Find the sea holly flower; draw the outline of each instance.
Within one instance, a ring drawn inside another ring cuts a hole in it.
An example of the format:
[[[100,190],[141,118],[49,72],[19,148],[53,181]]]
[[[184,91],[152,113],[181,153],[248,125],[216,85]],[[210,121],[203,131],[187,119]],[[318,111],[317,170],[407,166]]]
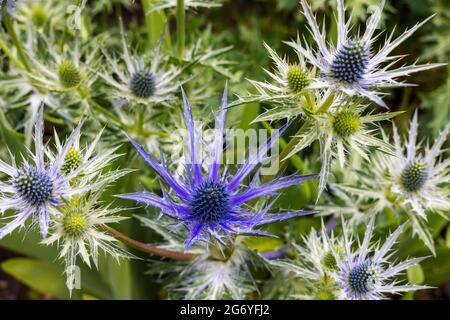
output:
[[[127,169],[111,170],[103,173],[103,169],[121,155],[115,153],[120,146],[99,149],[99,142],[103,133],[103,128],[93,139],[91,143],[83,147],[80,145],[81,133],[75,136],[72,147],[68,151],[64,158],[64,162],[60,169],[61,174],[72,177],[71,184],[87,184],[103,182],[112,181],[131,171]],[[56,133],[54,134],[55,143],[55,152],[47,151],[47,156],[51,159],[55,159],[62,151],[64,147]]]
[[[26,0],[17,2],[17,8],[18,14],[14,15],[17,21],[28,26],[34,26],[35,29],[42,29],[49,24],[53,28],[59,29],[66,24],[65,14],[67,9],[65,5],[59,1],[55,0]]]
[[[120,247],[117,239],[107,234],[104,229],[107,224],[118,223],[127,218],[118,215],[123,209],[104,206],[99,202],[99,198],[105,186],[103,185],[100,189],[93,193],[88,193],[82,196],[76,196],[67,204],[60,207],[61,214],[56,217],[50,224],[50,236],[42,242],[46,245],[52,245],[56,243],[60,251],[59,258],[64,260],[67,282],[70,292],[72,291],[75,278],[75,273],[77,262],[77,257],[80,257],[83,262],[91,268],[91,260],[98,269],[98,258],[100,250],[118,260],[121,258],[132,258],[133,256]]]
[[[70,185],[71,175],[65,176],[60,173],[65,158],[81,128],[81,124],[76,127],[65,143],[61,151],[55,158],[50,161],[45,162],[45,148],[43,142],[43,109],[41,107],[35,127],[35,133],[34,137],[35,151],[33,155],[30,151],[31,163],[24,158],[21,165],[17,166],[15,159],[13,157],[11,165],[0,160],[0,171],[9,176],[9,181],[0,183],[0,188],[2,195],[0,198],[0,211],[4,213],[9,210],[13,210],[17,212],[12,216],[12,220],[0,229],[0,238],[2,238],[10,233],[18,227],[23,227],[27,219],[32,217],[34,221],[39,223],[42,236],[44,239],[47,234],[49,222],[52,216],[59,215],[58,206],[63,203],[64,199],[69,198],[73,195],[90,189],[92,186],[88,185],[72,188]]]
[[[434,254],[435,250],[433,238],[426,225],[428,214],[432,212],[439,214],[445,219],[449,220],[448,211],[450,204],[450,193],[445,186],[450,179],[449,169],[450,161],[441,158],[444,151],[442,147],[450,131],[450,123],[445,127],[432,146],[428,145],[422,148],[422,144],[417,142],[418,118],[416,111],[411,122],[408,139],[402,143],[397,128],[393,125],[393,134],[395,150],[393,154],[375,153],[370,164],[358,171],[359,183],[343,184],[339,188],[355,197],[358,204],[365,208],[366,218],[382,212],[387,209],[399,214],[407,214],[412,223],[413,231]],[[388,136],[384,134],[385,143],[390,143]]]
[[[264,81],[249,80],[256,90],[257,94],[249,94],[244,97],[238,96],[238,99],[230,104],[230,107],[246,103],[255,102],[266,102],[276,106],[256,117],[255,121],[273,121],[283,119],[292,119],[304,113],[302,108],[305,103],[304,91],[308,89],[315,77],[315,69],[311,70],[307,67],[306,63],[302,55],[297,51],[298,60],[291,64],[286,57],[282,58],[268,45],[264,43],[265,48],[274,64],[274,70],[270,71],[265,69],[264,70],[270,78],[270,81],[262,82]]]
[[[353,239],[343,221],[343,250],[339,252],[332,248],[337,264],[337,270],[334,274],[337,281],[339,281],[343,289],[341,294],[340,299],[360,300],[378,300],[386,298],[386,294],[394,294],[406,291],[425,289],[429,287],[416,285],[402,284],[396,277],[408,268],[417,264],[424,260],[427,257],[409,259],[402,262],[391,262],[390,259],[396,253],[391,249],[404,228],[406,224],[401,225],[387,238],[383,245],[379,244],[370,244],[375,222],[375,216],[370,221],[366,229],[362,243],[355,249]]]
[[[205,300],[231,299],[236,300],[246,299],[251,292],[255,290],[255,283],[248,266],[251,264],[258,265],[265,262],[246,247],[236,246],[233,251],[227,259],[218,259],[205,254],[196,258],[193,262],[186,266],[179,276],[179,281],[173,284],[169,284],[167,288],[169,292],[181,292],[183,295],[182,299],[194,300],[198,299]]]
[[[292,295],[295,298],[303,299],[326,300],[335,300],[339,295],[341,289],[331,274],[337,270],[337,262],[333,252],[343,253],[343,245],[340,238],[336,237],[332,234],[328,234],[324,223],[322,227],[320,231],[312,229],[308,235],[302,237],[302,241],[303,245],[293,244],[297,258],[296,260],[274,260],[269,262],[269,264],[293,274],[295,278],[303,284],[305,290],[301,292],[297,292]]]
[[[285,158],[287,159],[310,145],[317,140],[320,144],[320,157],[322,162],[320,174],[319,189],[319,197],[325,188],[327,183],[331,164],[333,159],[337,159],[341,167],[344,167],[348,153],[355,152],[369,162],[369,148],[377,149],[388,153],[392,153],[392,149],[391,145],[383,140],[376,137],[376,128],[374,128],[376,122],[392,118],[399,113],[364,114],[368,107],[361,104],[357,101],[342,101],[335,98],[326,112],[318,112],[310,111],[312,108],[304,108],[305,114],[303,118],[304,122],[301,132],[297,133],[298,142],[291,151]],[[315,105],[319,106],[325,104],[330,97],[329,94],[316,93],[315,98]]]
[[[32,71],[26,73],[35,86],[43,90],[47,91],[72,94],[71,99],[71,103],[85,101],[89,95],[90,90],[97,78],[95,70],[99,68],[99,63],[98,50],[94,49],[88,53],[80,49],[78,37],[71,43],[66,44],[62,50],[56,48],[54,39],[49,39],[41,33],[36,32],[31,35],[33,38],[33,50],[28,51],[28,56],[32,65]],[[48,55],[43,59],[37,51],[37,42],[41,42],[46,46]]]
[[[320,75],[311,86],[316,88],[331,87],[350,96],[365,96],[380,106],[387,107],[380,95],[379,89],[391,87],[408,86],[412,85],[396,80],[400,77],[414,73],[445,65],[441,64],[412,65],[395,68],[392,66],[400,60],[402,56],[391,56],[390,53],[415,32],[419,28],[428,21],[431,17],[407,30],[399,37],[393,40],[394,32],[389,35],[384,44],[379,50],[375,51],[373,45],[378,36],[374,34],[378,27],[386,0],[383,0],[368,20],[364,34],[355,36],[349,35],[351,28],[351,20],[346,20],[343,0],[337,0],[337,13],[338,35],[336,48],[327,43],[326,36],[320,29],[309,5],[306,0],[301,0],[301,4],[313,38],[317,45],[317,50],[313,50],[306,41],[286,42],[301,54],[320,71]]]
[[[227,169],[220,173],[223,149],[227,102],[227,89],[225,88],[219,113],[216,119],[216,128],[214,141],[210,150],[209,159],[199,159],[199,143],[200,139],[195,131],[195,125],[191,109],[183,90],[184,117],[188,135],[187,143],[189,150],[186,154],[186,170],[184,178],[176,178],[168,170],[164,159],[158,162],[130,137],[130,141],[141,155],[149,164],[167,183],[174,192],[170,195],[162,185],[163,197],[147,191],[136,193],[117,195],[121,198],[134,200],[160,209],[162,214],[172,217],[187,229],[189,233],[186,239],[185,250],[189,249],[195,242],[203,242],[209,244],[213,238],[220,245],[226,245],[227,240],[232,241],[233,236],[239,234],[262,235],[271,235],[265,231],[256,229],[260,226],[306,214],[309,212],[300,211],[272,214],[268,213],[273,202],[257,212],[253,211],[246,203],[260,197],[274,195],[277,190],[301,183],[317,176],[315,175],[278,177],[265,184],[258,184],[256,178],[247,186],[243,184],[244,180],[255,168],[258,164],[268,159],[266,153],[278,139],[281,133],[277,132],[272,135],[270,139],[262,144],[257,151],[248,155],[245,162],[238,168],[235,174],[231,175]],[[204,163],[208,163],[208,170],[203,172],[202,167]]]
[[[166,104],[175,98],[175,93],[184,81],[178,80],[184,69],[166,63],[161,55],[162,37],[154,51],[151,55],[151,61],[148,67],[143,58],[138,57],[134,54],[130,53],[129,46],[122,28],[121,33],[123,52],[122,60],[117,59],[111,56],[105,51],[103,52],[109,67],[103,72],[99,72],[99,76],[104,79],[110,87],[108,91],[115,100],[131,103],[143,104],[147,106],[157,104]],[[125,69],[121,66],[123,61]]]
[[[379,185],[388,187],[390,192],[384,192],[384,197],[379,197],[380,206],[393,202],[410,215],[414,231],[434,254],[433,238],[424,224],[427,220],[427,212],[434,212],[439,214],[445,219],[449,219],[448,213],[450,206],[450,192],[445,186],[450,180],[450,159],[442,160],[441,156],[444,151],[442,147],[450,131],[450,123],[444,128],[432,146],[427,144],[420,152],[421,144],[417,142],[418,126],[418,116],[416,111],[410,124],[409,137],[403,144],[394,124],[393,128],[395,151],[395,156],[379,155],[381,167],[373,171],[374,177],[367,182],[373,186],[372,180],[377,180]],[[367,189],[367,197],[376,198],[373,189]]]

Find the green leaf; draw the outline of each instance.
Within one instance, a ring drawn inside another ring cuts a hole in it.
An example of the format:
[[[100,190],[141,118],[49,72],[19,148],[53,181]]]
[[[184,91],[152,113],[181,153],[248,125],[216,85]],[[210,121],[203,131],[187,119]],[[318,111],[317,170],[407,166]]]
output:
[[[43,294],[60,299],[68,299],[70,298],[68,289],[67,289],[64,276],[62,274],[62,270],[56,266],[46,262],[27,258],[14,258],[6,261],[1,264],[2,270],[33,289]]]
[[[23,230],[18,232],[15,232],[0,240],[0,246],[12,251],[50,263],[59,269],[59,276],[63,279],[62,273],[63,269],[61,262],[57,259],[59,252],[55,246],[45,246],[41,244],[41,235],[35,230],[28,230],[25,235]],[[111,298],[110,288],[103,282],[101,280],[97,272],[83,265],[79,265],[81,272],[81,288],[83,292],[89,293],[101,299],[107,299]]]
[[[150,48],[156,48],[157,45],[163,32],[165,33],[164,38],[163,48],[162,48],[164,52],[170,51],[171,45],[170,35],[168,30],[164,30],[167,23],[167,19],[162,11],[155,11],[148,14],[145,14],[152,6],[159,2],[156,0],[141,0],[144,13],[145,17],[145,23],[149,40]]]

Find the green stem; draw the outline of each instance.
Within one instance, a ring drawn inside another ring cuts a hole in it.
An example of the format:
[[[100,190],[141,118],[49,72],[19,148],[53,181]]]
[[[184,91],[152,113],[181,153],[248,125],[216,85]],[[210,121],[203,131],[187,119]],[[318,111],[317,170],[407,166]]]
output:
[[[149,40],[148,42],[149,46],[148,49],[152,49],[157,47],[158,43],[163,32],[165,32],[165,39],[163,46],[163,50],[170,48],[170,35],[164,29],[167,21],[165,16],[163,12],[159,11],[155,11],[147,14],[147,11],[156,4],[159,2],[156,0],[141,0],[142,6],[144,13],[145,19],[145,23],[147,34]]]
[[[315,113],[319,115],[325,113],[331,106],[334,101],[334,94],[330,94],[324,102],[317,110]]]
[[[25,67],[14,55],[10,50],[6,43],[3,39],[0,38],[0,48],[11,61],[12,62],[16,65],[17,68],[21,69],[25,69]]]
[[[189,261],[193,260],[196,256],[192,254],[188,253],[180,252],[173,251],[161,248],[135,240],[116,230],[112,228],[105,225],[103,228],[104,230],[114,236],[119,240],[138,250],[154,255],[171,258],[171,259],[178,260]]]
[[[89,98],[88,101],[96,111],[97,111],[104,115],[109,119],[115,122],[119,125],[124,129],[129,129],[129,126],[122,121],[115,115],[100,105],[95,101],[93,99]]]
[[[177,32],[177,53],[180,60],[184,57],[185,39],[185,27],[186,29],[185,22],[185,7],[184,0],[177,0],[176,14]]]
[[[21,43],[18,38],[16,33],[9,16],[5,14],[4,20],[4,24],[11,39],[18,52],[19,58],[23,64],[23,65],[28,72],[32,71],[31,70],[30,66],[29,66],[27,57]]]

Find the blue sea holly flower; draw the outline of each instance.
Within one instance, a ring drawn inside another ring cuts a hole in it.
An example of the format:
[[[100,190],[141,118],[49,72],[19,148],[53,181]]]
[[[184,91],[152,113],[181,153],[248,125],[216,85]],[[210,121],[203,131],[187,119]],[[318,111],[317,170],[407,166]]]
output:
[[[337,0],[337,18],[338,30],[337,47],[327,44],[325,32],[320,29],[309,5],[306,0],[301,0],[302,7],[313,37],[318,47],[316,51],[312,49],[306,41],[301,42],[299,38],[295,41],[287,43],[306,58],[309,62],[320,70],[320,75],[311,86],[311,88],[331,87],[350,96],[357,95],[366,97],[383,107],[387,107],[384,101],[380,98],[381,93],[377,89],[391,87],[408,86],[412,85],[396,80],[400,77],[413,73],[434,68],[445,64],[432,64],[403,66],[396,68],[392,67],[404,56],[391,56],[390,53],[432,17],[407,30],[398,38],[394,39],[394,31],[388,36],[379,50],[373,50],[373,45],[378,36],[374,34],[379,25],[385,3],[385,0],[381,2],[367,22],[364,34],[353,36],[348,34],[352,28],[350,20],[346,20],[343,0]]]
[[[197,135],[191,109],[183,90],[184,118],[188,134],[187,143],[189,150],[185,157],[186,165],[184,177],[177,178],[169,172],[164,159],[158,162],[130,137],[131,142],[140,154],[149,164],[173,190],[173,194],[169,194],[162,186],[163,197],[147,191],[136,193],[117,195],[121,198],[134,200],[160,209],[162,213],[180,221],[189,231],[185,244],[185,250],[189,249],[193,243],[200,242],[209,243],[211,239],[216,239],[218,244],[225,245],[227,240],[232,241],[232,236],[238,234],[261,235],[272,235],[267,232],[256,228],[270,223],[304,215],[310,213],[303,210],[276,214],[268,214],[273,202],[260,210],[255,210],[246,202],[262,197],[273,196],[277,190],[301,183],[317,176],[313,174],[304,176],[295,175],[278,177],[266,184],[258,184],[256,178],[248,185],[243,184],[245,178],[261,163],[267,160],[266,153],[278,139],[283,130],[278,131],[260,146],[257,152],[251,153],[247,156],[244,163],[238,167],[234,175],[230,174],[228,168],[221,169],[224,139],[224,128],[226,119],[227,97],[227,89],[225,88],[220,109],[215,121],[216,125],[213,145],[206,159],[200,159],[200,152],[198,142],[202,140]],[[208,170],[203,170],[205,163]]]
[[[347,226],[343,222],[343,242],[344,246],[343,251],[336,251],[335,248],[331,247],[337,263],[336,278],[341,284],[343,288],[340,299],[361,300],[379,300],[385,298],[385,294],[393,294],[406,291],[425,289],[430,287],[402,283],[398,280],[398,276],[408,268],[423,261],[426,257],[414,258],[406,260],[402,262],[392,262],[390,258],[395,255],[395,251],[391,250],[394,244],[406,225],[406,223],[398,227],[386,240],[383,245],[371,243],[375,220],[375,216],[369,222],[362,242],[357,249],[353,249],[354,243],[352,236],[348,234]]]
[[[58,206],[75,194],[91,189],[96,184],[86,184],[76,187],[71,186],[70,181],[74,178],[73,174],[62,175],[61,169],[64,165],[67,154],[80,133],[81,124],[77,126],[61,148],[59,153],[45,162],[47,152],[43,143],[43,108],[41,107],[38,112],[34,138],[35,153],[29,152],[33,161],[29,162],[24,158],[21,165],[17,166],[14,158],[11,154],[12,166],[0,160],[0,171],[10,177],[8,181],[0,182],[0,214],[10,210],[17,212],[13,215],[4,219],[13,219],[0,229],[0,239],[7,235],[19,227],[23,227],[25,223],[30,217],[39,224],[42,236],[46,237],[50,220],[54,216],[59,215]]]

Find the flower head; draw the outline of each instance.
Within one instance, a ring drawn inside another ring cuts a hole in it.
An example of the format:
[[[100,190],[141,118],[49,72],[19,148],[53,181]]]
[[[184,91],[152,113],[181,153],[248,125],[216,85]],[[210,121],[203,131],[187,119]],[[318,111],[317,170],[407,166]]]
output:
[[[67,277],[69,290],[72,290],[72,286],[77,257],[80,257],[82,261],[90,267],[92,261],[98,269],[98,256],[100,251],[110,255],[117,260],[120,258],[129,258],[133,256],[128,253],[117,244],[118,240],[111,236],[105,233],[104,227],[110,223],[117,223],[127,218],[117,215],[123,209],[117,208],[104,207],[99,204],[99,197],[101,193],[97,191],[80,197],[76,196],[67,204],[61,206],[60,210],[61,214],[52,221],[50,227],[50,236],[42,242],[47,245],[57,244],[60,251],[59,257],[65,261],[65,272]]]
[[[292,273],[303,285],[305,289],[300,293],[293,294],[293,297],[302,299],[335,300],[339,295],[340,289],[337,283],[331,275],[337,270],[337,262],[333,252],[342,253],[343,247],[341,239],[327,234],[326,226],[322,223],[322,229],[319,231],[312,229],[308,235],[302,237],[303,246],[293,244],[298,259],[294,260],[278,260],[270,261],[270,264],[277,267]]]
[[[123,50],[123,61],[126,69],[123,69],[121,61],[114,58],[104,51],[104,55],[109,66],[109,68],[103,72],[99,72],[99,76],[104,79],[109,86],[112,97],[117,100],[122,101],[148,105],[150,104],[167,103],[175,98],[174,93],[183,82],[176,80],[182,73],[183,69],[163,63],[160,53],[162,44],[162,37],[151,57],[151,61],[148,67],[143,58],[138,57],[130,53],[128,44],[123,30],[121,30],[121,34]]]
[[[0,211],[3,213],[8,210],[13,210],[17,211],[12,220],[0,229],[0,238],[4,237],[18,227],[22,227],[27,219],[31,217],[39,222],[41,233],[43,238],[47,236],[48,224],[51,216],[59,215],[57,207],[67,198],[74,194],[79,193],[89,188],[89,186],[82,186],[73,189],[70,185],[71,175],[65,176],[60,173],[66,156],[74,141],[79,134],[81,125],[74,130],[61,149],[59,154],[49,161],[45,162],[45,150],[43,142],[43,107],[39,112],[38,118],[35,128],[35,134],[34,138],[35,146],[35,153],[30,155],[32,159],[31,163],[24,159],[22,165],[17,166],[14,158],[12,166],[0,160],[0,171],[10,177],[7,182],[3,182],[0,186],[2,194],[0,198]]]
[[[402,57],[390,56],[391,52],[431,18],[431,17],[407,30],[397,39],[393,39],[394,34],[389,35],[384,44],[378,51],[373,50],[373,43],[378,37],[375,33],[381,18],[385,0],[382,1],[367,22],[365,31],[363,35],[353,36],[349,35],[351,28],[351,20],[345,20],[344,0],[337,0],[337,13],[338,33],[337,46],[333,47],[327,44],[325,34],[321,32],[310,7],[306,0],[301,0],[302,7],[313,37],[318,47],[315,51],[305,42],[299,40],[287,43],[304,56],[309,62],[320,70],[320,75],[311,87],[332,87],[336,90],[351,96],[357,95],[366,97],[383,107],[387,107],[381,98],[378,89],[382,88],[411,85],[397,80],[400,76],[406,76],[412,73],[430,69],[444,65],[440,64],[412,65],[393,68],[394,63],[399,61]]]
[[[224,129],[226,117],[227,97],[227,90],[225,89],[220,110],[216,120],[215,138],[210,151],[208,159],[199,159],[199,138],[196,132],[191,109],[183,90],[184,116],[188,134],[187,144],[190,151],[185,153],[186,170],[185,177],[176,178],[168,170],[164,160],[160,164],[130,137],[130,140],[140,154],[150,165],[169,185],[173,189],[173,194],[169,195],[163,186],[163,198],[153,193],[145,192],[119,195],[118,197],[138,201],[159,208],[161,212],[177,220],[188,229],[189,233],[186,240],[186,250],[195,242],[201,241],[208,243],[214,238],[221,244],[225,244],[227,240],[232,240],[232,235],[243,234],[268,234],[264,231],[256,230],[259,226],[305,214],[305,211],[300,211],[268,215],[271,204],[256,213],[244,204],[249,201],[262,196],[270,196],[280,189],[301,183],[317,175],[279,177],[268,183],[258,185],[256,179],[248,186],[243,185],[244,180],[258,164],[267,159],[265,155],[279,137],[279,132],[273,134],[271,138],[260,146],[258,151],[248,155],[244,164],[240,166],[234,175],[229,174],[226,169],[220,175],[224,138]],[[207,172],[203,172],[203,164],[207,164]]]
[[[410,267],[419,263],[426,258],[419,258],[409,259],[399,263],[389,261],[394,254],[392,247],[400,234],[403,230],[406,224],[401,225],[387,238],[383,245],[371,245],[370,243],[374,227],[375,218],[372,218],[367,227],[364,238],[361,244],[357,249],[353,249],[353,240],[346,227],[343,220],[343,252],[334,252],[338,268],[335,274],[343,289],[340,298],[344,299],[359,300],[379,300],[387,297],[384,294],[391,293],[395,294],[401,292],[428,288],[425,286],[421,286],[405,284],[401,284],[395,277]]]
[[[0,160],[0,171],[10,177],[8,181],[0,184],[2,195],[0,199],[0,212],[4,213],[10,210],[16,210],[16,214],[8,218],[13,219],[0,230],[0,239],[19,227],[23,227],[27,219],[31,217],[38,222],[41,230],[42,238],[46,237],[50,220],[61,214],[58,208],[74,195],[97,188],[103,183],[114,180],[130,171],[128,170],[117,170],[104,173],[100,173],[108,162],[115,158],[114,150],[106,152],[99,156],[92,156],[98,137],[91,147],[85,152],[84,156],[75,157],[79,144],[81,124],[76,127],[64,144],[60,143],[59,139],[55,134],[56,149],[55,153],[45,147],[43,143],[43,108],[40,108],[35,128],[34,143],[36,152],[30,153],[31,163],[24,157],[21,165],[17,165],[13,157],[11,166]],[[75,161],[78,166],[74,168]]]
[[[341,167],[344,167],[348,153],[355,152],[369,162],[369,148],[377,149],[388,153],[392,153],[392,148],[390,144],[375,136],[377,129],[373,127],[377,122],[392,118],[399,113],[364,114],[368,106],[363,106],[356,102],[351,101],[349,102],[334,100],[331,106],[324,113],[316,112],[311,112],[305,109],[304,124],[302,128],[302,132],[298,135],[298,142],[292,150],[285,158],[288,158],[307,147],[317,140],[320,144],[320,156],[322,163],[320,175],[319,190],[319,197],[325,188],[328,178],[331,164],[333,159],[337,159]],[[329,94],[316,94],[315,100],[317,105],[325,105],[330,98]]]
[[[430,250],[434,251],[434,246],[431,234],[427,230],[423,223],[427,221],[427,212],[435,212],[447,219],[450,206],[450,192],[445,186],[450,180],[450,161],[440,158],[444,151],[442,147],[450,131],[450,123],[441,132],[433,145],[427,144],[421,151],[421,144],[417,142],[418,126],[418,115],[416,111],[411,122],[408,139],[403,143],[394,124],[393,128],[395,151],[395,155],[379,155],[379,166],[373,168],[374,178],[368,180],[368,185],[384,186],[389,192],[383,191],[376,197],[375,190],[369,189],[368,196],[379,200],[380,207],[386,207],[394,197],[396,206],[409,214],[413,224],[413,230],[424,242]],[[388,137],[384,138],[388,143]],[[374,179],[378,183],[373,183]]]
[[[281,58],[271,47],[264,43],[264,45],[268,52],[270,57],[274,64],[274,70],[270,71],[265,69],[264,70],[270,78],[270,82],[265,82],[253,80],[249,80],[258,92],[255,94],[250,94],[245,97],[240,97],[229,105],[232,106],[253,102],[267,102],[275,106],[257,117],[254,121],[273,121],[281,119],[288,119],[296,117],[304,113],[302,107],[305,103],[305,92],[313,81],[315,77],[315,69],[311,70],[307,67],[306,63],[302,55],[298,52],[298,61],[294,63],[290,63],[286,58]]]
[[[200,256],[186,267],[180,275],[179,283],[174,284],[175,290],[183,292],[183,299],[206,299],[210,300],[225,299],[235,299],[233,300],[245,299],[249,293],[255,289],[254,280],[249,270],[248,266],[252,259],[258,259],[257,255],[251,253],[250,250],[244,247],[237,246],[226,260],[216,259],[207,255]]]

